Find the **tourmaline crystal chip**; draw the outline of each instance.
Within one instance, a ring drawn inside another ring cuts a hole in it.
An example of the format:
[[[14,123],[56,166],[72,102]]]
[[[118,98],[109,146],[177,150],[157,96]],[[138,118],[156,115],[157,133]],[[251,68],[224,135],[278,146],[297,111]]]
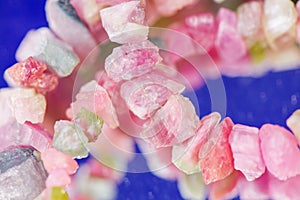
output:
[[[47,175],[42,163],[35,155],[35,151],[31,148],[10,148],[0,152],[0,199],[19,200],[31,200],[37,197],[45,188],[45,182]]]

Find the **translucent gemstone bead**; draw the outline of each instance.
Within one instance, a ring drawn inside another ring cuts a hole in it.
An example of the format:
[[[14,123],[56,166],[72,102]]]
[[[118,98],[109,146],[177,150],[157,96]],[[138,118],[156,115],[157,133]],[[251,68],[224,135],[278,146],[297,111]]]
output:
[[[297,13],[293,2],[289,0],[268,0],[264,1],[264,21],[263,26],[266,38],[272,48],[276,48],[278,41],[275,40],[281,40],[286,43],[287,38],[290,37],[294,38],[295,34],[296,33],[294,29],[297,19]]]
[[[205,142],[201,145],[199,153],[199,159],[200,159],[199,163],[205,183],[209,184],[223,179],[230,175],[234,170],[234,166],[232,153],[231,148],[229,142],[229,135],[231,131],[233,126],[233,121],[229,118],[225,118],[213,131],[206,133],[207,134],[203,139]]]
[[[280,180],[284,181],[290,178],[295,176],[300,175],[300,152],[298,146],[297,141],[294,135],[287,130],[282,127],[275,125],[270,124],[266,124],[262,126],[259,132],[261,143],[261,150],[265,164],[269,172],[273,175]]]
[[[148,124],[144,124],[144,128],[141,134],[141,136],[144,140],[152,145],[157,148],[162,147],[166,147],[181,143],[194,135],[199,124],[199,120],[196,114],[195,109],[192,103],[186,98],[180,95],[172,95],[168,100],[163,107],[158,110]]]
[[[153,70],[156,64],[158,64],[161,60],[158,47],[157,47],[149,41],[142,41],[144,42],[126,44],[119,47],[114,48],[112,54],[107,57],[105,61],[105,69],[109,77],[116,82],[123,80],[129,80],[135,77],[137,77],[147,73]]]
[[[238,19],[237,26],[240,34],[244,37],[253,37],[257,36],[257,35],[262,28],[262,26],[263,6],[261,2],[257,1],[252,1],[244,3],[238,7],[237,11],[237,15]]]
[[[229,140],[231,148],[233,153],[234,163],[234,168],[241,171],[245,176],[248,181],[252,181],[261,176],[265,171],[265,165],[261,154],[259,136],[258,134],[259,130],[258,128],[246,126],[245,125],[235,124],[231,132]]]
[[[115,5],[101,10],[100,13],[103,26],[107,33],[111,41],[122,44],[134,42],[140,42],[148,39],[148,27],[144,25],[145,20],[145,14],[140,1],[129,1],[131,2],[126,2]]]
[[[29,31],[26,35],[19,47],[16,53],[16,57],[18,61],[23,61],[27,59],[27,58],[31,56],[38,60],[43,62],[47,64],[58,76],[63,77],[70,75],[79,62],[79,59],[70,46],[57,38],[54,35],[48,28],[40,28],[40,29]]]
[[[76,124],[70,121],[64,120],[60,120],[55,123],[54,128],[53,146],[57,149],[65,153],[70,155],[74,158],[83,158],[88,156],[88,148],[87,150],[88,139],[84,133],[81,127],[80,127]]]
[[[35,88],[39,93],[46,94],[46,93],[55,89],[58,84],[58,77],[50,71],[49,70],[47,65],[42,62],[36,60],[32,57],[29,57],[29,58],[22,62],[16,64],[9,68],[5,71],[5,78],[9,85],[14,86],[19,86]]]

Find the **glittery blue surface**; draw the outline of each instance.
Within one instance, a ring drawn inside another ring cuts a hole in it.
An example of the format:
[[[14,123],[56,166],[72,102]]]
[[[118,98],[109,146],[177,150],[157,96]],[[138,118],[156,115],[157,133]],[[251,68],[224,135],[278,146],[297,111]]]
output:
[[[300,108],[300,70],[294,70],[277,73],[271,73],[259,78],[233,78],[223,77],[226,94],[226,115],[231,117],[234,122],[251,125],[258,127],[265,123],[273,123],[285,126],[285,120],[295,109]],[[0,0],[0,73],[3,74],[4,70],[16,62],[14,55],[17,48],[22,39],[29,30],[47,25],[44,10],[44,1],[40,0]],[[119,186],[118,199],[122,200],[149,199],[182,199],[178,191],[176,182],[168,182],[156,177],[149,173],[142,174],[127,174],[123,181]],[[204,87],[196,91],[200,109],[200,115],[202,116],[211,112],[211,102],[207,88]],[[1,87],[5,87],[6,84],[1,76],[0,83]],[[214,111],[218,111],[217,107]]]

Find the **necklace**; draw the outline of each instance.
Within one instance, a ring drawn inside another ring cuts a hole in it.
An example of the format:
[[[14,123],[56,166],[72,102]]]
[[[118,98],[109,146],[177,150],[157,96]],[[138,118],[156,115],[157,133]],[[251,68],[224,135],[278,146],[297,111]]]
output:
[[[297,139],[286,129],[273,125],[262,125],[268,122],[253,124],[261,129],[240,125],[234,125],[231,119],[226,118],[220,122],[221,115],[214,112],[209,115],[201,113],[196,105],[206,104],[200,100],[197,104],[197,94],[191,90],[205,83],[211,102],[211,110],[204,112],[219,111],[222,116],[234,114],[226,111],[226,94],[221,74],[244,76],[245,75],[257,76],[269,70],[263,67],[267,64],[282,66],[285,61],[290,65],[297,63],[297,57],[291,56],[299,50],[290,41],[295,38],[292,29],[298,20],[292,19],[290,27],[281,28],[288,31],[274,34],[264,41],[259,36],[256,40],[240,37],[252,31],[241,32],[239,23],[243,18],[243,9],[262,6],[262,2],[251,2],[238,8],[238,18],[233,11],[221,9],[216,15],[201,13],[194,16],[183,18],[183,22],[170,27],[167,31],[160,28],[150,28],[144,24],[144,6],[136,1],[114,5],[105,9],[100,2],[102,24],[104,28],[96,26],[91,18],[87,18],[83,8],[91,6],[73,0],[73,8],[65,1],[48,1],[46,7],[49,24],[53,32],[46,28],[33,31],[25,37],[17,52],[17,58],[20,62],[6,71],[5,78],[11,86],[22,87],[1,90],[3,106],[8,108],[5,113],[7,121],[3,121],[2,128],[34,138],[28,141],[9,138],[6,144],[33,147],[47,172],[46,189],[41,196],[52,198],[67,198],[66,188],[71,198],[112,198],[116,183],[120,183],[124,172],[146,172],[146,167],[134,168],[127,167],[128,162],[136,163],[137,158],[145,156],[149,169],[156,175],[165,179],[177,180],[181,194],[184,198],[203,198],[207,194],[212,198],[230,198],[239,194],[242,199],[255,197],[268,198],[295,197],[290,185],[297,188],[300,167],[296,167],[299,159]],[[296,88],[290,95],[290,107],[281,107],[281,113],[287,118],[291,113],[287,110],[296,108],[298,95]],[[85,158],[89,153],[91,157],[71,180],[70,175],[74,173],[78,167],[73,158]],[[297,137],[299,130],[297,126],[298,116],[297,111],[288,121],[288,125]],[[69,33],[66,29],[59,28],[60,23],[72,23],[73,30],[79,31],[82,40],[78,40],[78,34]],[[270,103],[270,92],[261,90],[257,102]],[[286,48],[289,56],[287,60],[273,59],[283,53],[276,52],[278,48]],[[172,15],[172,10],[167,11],[165,7],[157,7],[158,15]],[[285,82],[279,78],[275,82],[277,89],[284,88]],[[242,79],[237,81],[248,86],[255,79]],[[106,31],[112,42],[120,42],[121,46],[104,41]],[[142,154],[137,156],[134,151],[134,142],[134,138]],[[295,10],[290,2],[282,4],[293,13]],[[105,187],[107,197],[93,188]],[[292,164],[283,166],[279,161],[282,157]],[[252,119],[254,115],[250,112],[239,119]],[[190,100],[181,95],[185,86],[189,91],[184,93]],[[282,153],[276,152],[276,148],[288,149]],[[253,35],[260,35],[267,28],[263,28]],[[241,71],[237,70],[236,65],[246,66]],[[207,44],[206,37],[214,41],[214,44]],[[205,67],[198,65],[199,61],[206,62]],[[231,46],[222,46],[227,41],[231,41]],[[239,53],[230,52],[231,49],[239,49]],[[48,110],[44,118],[44,111],[47,103]],[[274,63],[264,62],[270,58]],[[280,186],[283,191],[274,191]],[[203,116],[199,122],[197,114]],[[71,88],[67,83],[73,80]],[[237,20],[237,28],[232,24]],[[95,48],[98,40],[102,42]],[[66,121],[65,110],[69,119]],[[67,97],[62,99],[61,94]]]

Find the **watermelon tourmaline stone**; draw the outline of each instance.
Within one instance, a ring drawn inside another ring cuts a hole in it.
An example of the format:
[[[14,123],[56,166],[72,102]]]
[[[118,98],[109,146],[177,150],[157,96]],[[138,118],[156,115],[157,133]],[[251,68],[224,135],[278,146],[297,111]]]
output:
[[[232,173],[234,169],[233,157],[231,149],[229,142],[229,135],[231,131],[234,124],[231,119],[227,117],[212,131],[205,134],[207,134],[203,139],[206,141],[200,146],[199,157],[200,161],[199,162],[200,168],[202,172],[205,183],[208,184],[224,179]]]
[[[200,148],[203,144],[205,136],[215,129],[215,128],[218,124],[220,122],[221,118],[220,114],[216,112],[214,112],[206,116],[201,119],[199,127],[197,130],[195,135],[182,143],[173,146],[172,153],[172,162],[181,170],[185,173],[188,174],[192,174],[198,172],[200,172],[199,163],[199,152]]]

